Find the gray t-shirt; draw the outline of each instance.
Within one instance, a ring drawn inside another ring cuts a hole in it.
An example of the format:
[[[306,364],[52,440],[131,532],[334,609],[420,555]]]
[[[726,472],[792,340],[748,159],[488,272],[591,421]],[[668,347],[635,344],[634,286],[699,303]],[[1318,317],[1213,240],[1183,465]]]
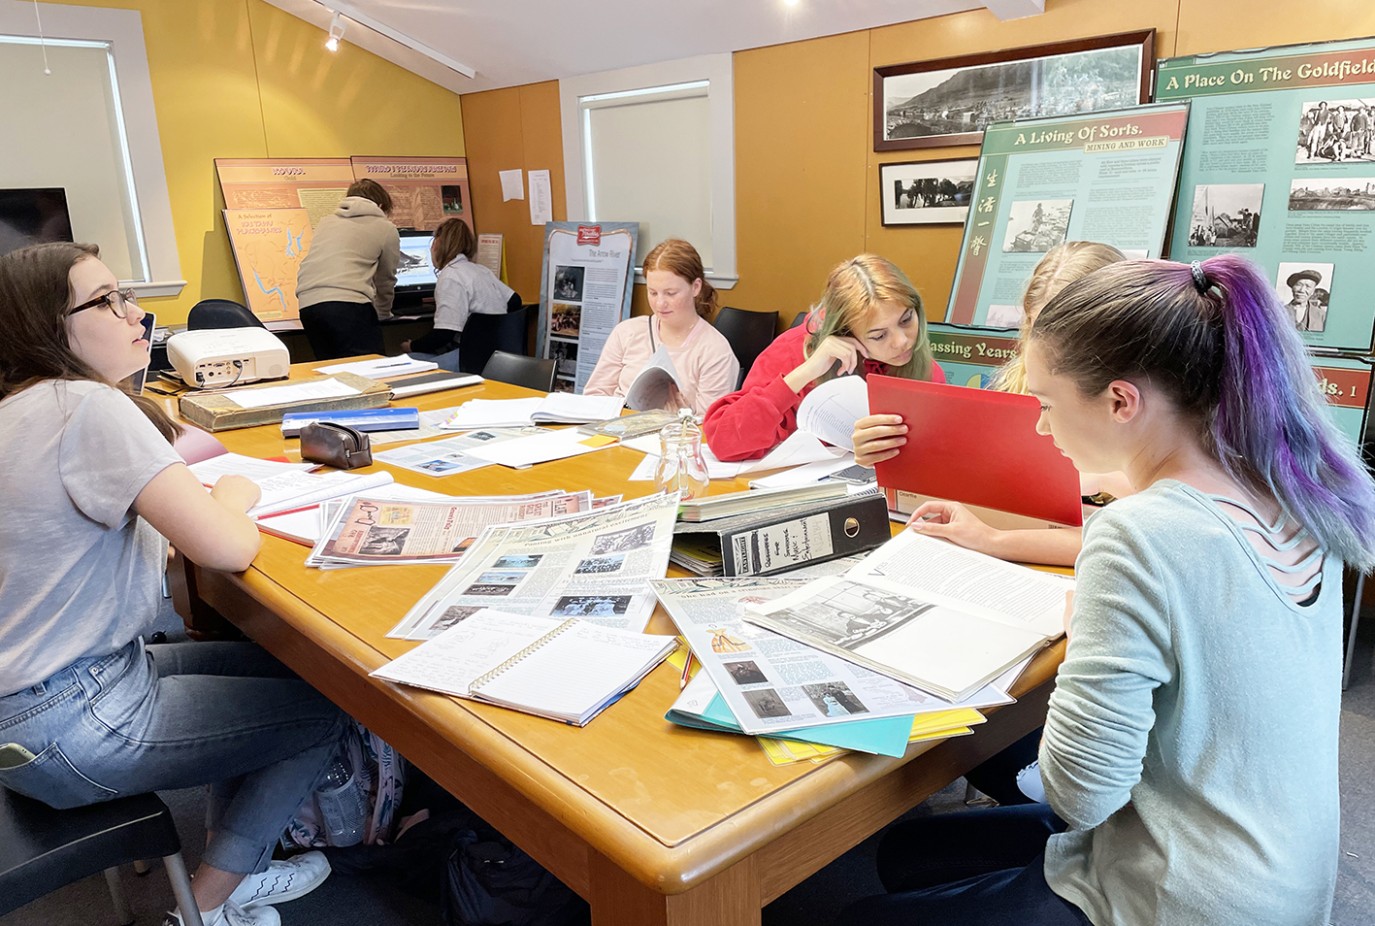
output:
[[[1182,483],[1166,480],[1106,508],[1089,521],[1079,562],[1072,634],[1050,703],[1040,754],[1040,770],[1049,803],[1071,828],[1049,839],[1044,874],[1052,890],[1079,906],[1096,926],[1325,926],[1333,896],[1339,849],[1338,776],[1342,567],[1336,556],[1326,556],[1318,600],[1300,606],[1271,576],[1264,560],[1218,503]]]
[[[111,653],[143,632],[155,615],[166,550],[165,540],[131,511],[133,501],[152,478],[180,458],[128,396],[111,387],[92,382],[43,381],[0,402],[0,588],[0,696],[37,684],[80,658]]]

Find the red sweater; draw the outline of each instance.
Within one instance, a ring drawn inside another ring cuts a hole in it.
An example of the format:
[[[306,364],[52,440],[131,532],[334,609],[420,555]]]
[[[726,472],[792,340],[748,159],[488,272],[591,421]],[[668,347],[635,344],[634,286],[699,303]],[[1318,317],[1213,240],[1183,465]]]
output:
[[[811,382],[795,394],[784,381],[784,377],[804,361],[804,343],[807,333],[805,325],[798,325],[779,336],[756,358],[740,390],[716,400],[707,411],[703,426],[709,447],[719,460],[732,461],[761,457],[795,431],[797,410],[802,400],[815,384]],[[889,373],[887,365],[865,358],[861,375]],[[933,360],[930,380],[941,384],[946,381],[942,369]]]

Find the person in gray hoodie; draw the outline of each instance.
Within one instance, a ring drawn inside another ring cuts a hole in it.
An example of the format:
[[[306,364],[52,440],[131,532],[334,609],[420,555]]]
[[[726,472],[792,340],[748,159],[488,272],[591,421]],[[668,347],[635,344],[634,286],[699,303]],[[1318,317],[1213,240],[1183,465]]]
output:
[[[311,246],[299,268],[297,292],[302,325],[317,361],[385,351],[379,319],[390,317],[400,253],[398,230],[388,217],[392,208],[391,197],[378,182],[365,178],[352,184],[334,214],[322,218],[315,230]]]

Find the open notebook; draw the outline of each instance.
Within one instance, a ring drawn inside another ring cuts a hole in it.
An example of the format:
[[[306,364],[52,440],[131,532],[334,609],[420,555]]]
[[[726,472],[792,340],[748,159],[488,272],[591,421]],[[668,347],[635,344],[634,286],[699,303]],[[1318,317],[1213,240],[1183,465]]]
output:
[[[375,677],[474,700],[479,700],[579,726],[583,726],[632,687],[676,647],[676,637],[634,633],[575,619],[560,620],[483,609],[461,619],[456,625],[371,673]]]

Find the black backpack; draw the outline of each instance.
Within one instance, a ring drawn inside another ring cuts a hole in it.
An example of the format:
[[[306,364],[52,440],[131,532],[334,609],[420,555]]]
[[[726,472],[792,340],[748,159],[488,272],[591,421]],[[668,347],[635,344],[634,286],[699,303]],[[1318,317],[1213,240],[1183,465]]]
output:
[[[465,828],[454,833],[448,858],[442,902],[442,920],[445,926],[585,926],[590,923],[590,913],[586,903],[526,853],[484,824],[476,828]]]

